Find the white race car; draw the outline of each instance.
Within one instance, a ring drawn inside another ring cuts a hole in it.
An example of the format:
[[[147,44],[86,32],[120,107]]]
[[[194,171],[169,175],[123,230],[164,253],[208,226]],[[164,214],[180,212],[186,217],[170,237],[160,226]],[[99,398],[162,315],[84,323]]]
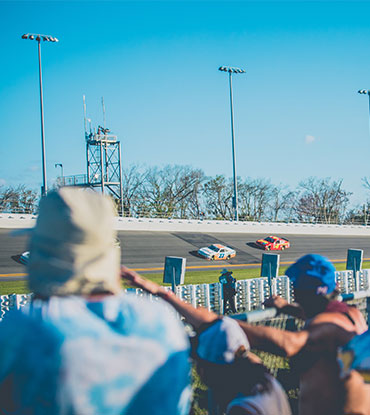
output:
[[[233,249],[229,247],[219,244],[213,244],[209,246],[201,248],[198,251],[198,255],[208,260],[228,260],[236,256],[236,251]]]

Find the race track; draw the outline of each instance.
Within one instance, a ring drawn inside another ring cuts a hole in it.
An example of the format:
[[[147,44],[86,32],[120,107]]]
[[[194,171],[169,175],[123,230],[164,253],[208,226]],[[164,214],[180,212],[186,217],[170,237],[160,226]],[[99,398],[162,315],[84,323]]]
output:
[[[141,272],[160,272],[163,268],[165,256],[174,256],[185,257],[187,261],[187,269],[206,269],[210,267],[244,267],[260,264],[263,251],[253,246],[256,240],[267,235],[255,234],[225,233],[196,233],[182,232],[172,233],[168,232],[120,231],[119,235],[122,251],[122,263]],[[293,235],[287,237],[291,242],[291,248],[280,253],[280,264],[293,262],[301,256],[307,253],[317,253],[327,256],[330,260],[346,261],[348,248],[364,249],[364,259],[370,259],[370,237]],[[9,235],[9,230],[0,229],[0,277],[6,279],[24,279],[25,267],[18,262],[19,255],[27,249],[27,236],[14,237]],[[212,262],[196,257],[196,251],[201,247],[206,246],[214,243],[220,243],[235,248],[237,256],[229,261],[218,261]]]

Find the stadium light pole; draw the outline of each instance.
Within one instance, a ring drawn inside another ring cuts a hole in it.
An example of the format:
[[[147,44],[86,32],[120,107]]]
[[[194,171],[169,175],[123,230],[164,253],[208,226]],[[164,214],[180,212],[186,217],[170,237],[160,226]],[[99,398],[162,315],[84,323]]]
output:
[[[229,73],[230,104],[231,120],[232,151],[233,167],[233,176],[234,194],[233,198],[234,220],[238,222],[238,190],[237,183],[236,166],[235,147],[234,126],[233,105],[232,82],[232,74],[238,74],[245,73],[245,70],[238,68],[222,66],[217,69],[220,71]]]
[[[370,90],[362,89],[357,91],[359,92],[357,93],[361,94],[368,95],[369,99],[369,129],[370,127]]]
[[[38,44],[38,51],[39,73],[40,99],[41,128],[42,159],[43,184],[41,190],[41,196],[45,196],[47,193],[46,162],[45,153],[45,144],[44,121],[43,98],[42,78],[41,59],[41,41],[52,42],[58,42],[58,39],[49,35],[33,34],[28,33],[22,35],[22,39],[36,40]]]
[[[63,164],[61,163],[56,163],[55,166],[55,168],[60,167],[61,169],[61,181],[60,181],[64,187],[65,183],[63,169]]]
[[[63,164],[61,163],[56,163],[55,166],[55,168],[60,167],[61,169],[61,177],[64,177],[63,170]]]

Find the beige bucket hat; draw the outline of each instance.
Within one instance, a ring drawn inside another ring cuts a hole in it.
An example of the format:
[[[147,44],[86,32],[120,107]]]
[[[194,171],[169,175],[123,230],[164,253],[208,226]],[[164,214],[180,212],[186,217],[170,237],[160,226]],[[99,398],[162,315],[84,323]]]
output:
[[[121,287],[119,275],[120,263],[120,249],[116,244],[116,233],[113,228],[114,210],[112,201],[107,197],[92,191],[65,187],[57,191],[53,191],[41,200],[36,225],[31,234],[29,244],[30,255],[28,264],[29,288],[33,293],[43,297],[71,295],[85,295],[108,292],[117,293],[121,291]]]

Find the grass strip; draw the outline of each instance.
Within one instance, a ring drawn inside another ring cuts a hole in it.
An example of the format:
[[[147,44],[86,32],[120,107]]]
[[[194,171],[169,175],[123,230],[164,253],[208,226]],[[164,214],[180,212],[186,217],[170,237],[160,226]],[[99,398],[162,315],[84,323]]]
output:
[[[219,277],[221,274],[221,270],[217,269],[218,270],[191,271],[187,271],[185,275],[185,285],[192,284],[214,283],[219,282]],[[0,281],[0,295],[19,294],[29,293],[29,290],[26,281]],[[228,269],[233,272],[234,279],[240,280],[260,277],[260,268],[256,268],[234,269],[230,268]],[[163,284],[163,272],[158,273],[151,273],[145,274],[145,278],[153,281],[161,285],[170,285],[168,284]],[[342,263],[333,263],[337,271],[342,271],[346,269],[346,264],[341,262]],[[281,266],[279,269],[279,275],[283,275],[288,267],[289,266]],[[363,269],[370,269],[370,261],[368,261],[363,263]],[[123,284],[124,289],[130,286]],[[225,268],[227,269],[227,264],[225,264]]]

